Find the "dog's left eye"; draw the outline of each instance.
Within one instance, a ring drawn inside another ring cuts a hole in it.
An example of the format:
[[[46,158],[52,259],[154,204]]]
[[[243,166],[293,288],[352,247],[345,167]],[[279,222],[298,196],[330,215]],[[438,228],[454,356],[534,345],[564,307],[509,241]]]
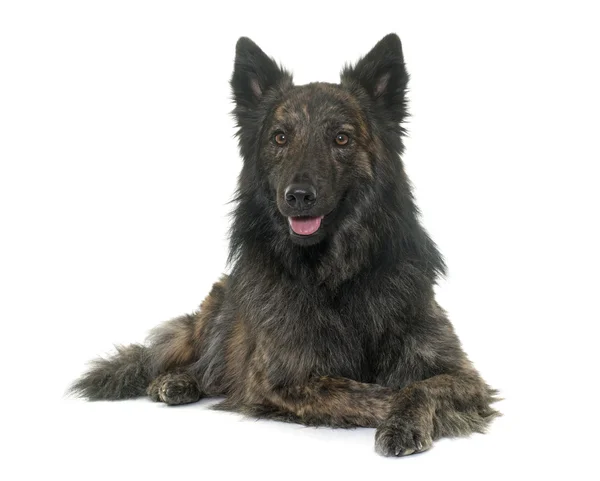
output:
[[[347,145],[349,141],[350,140],[348,135],[344,133],[338,133],[335,138],[335,141],[337,145],[342,146]]]
[[[287,142],[287,137],[285,133],[281,132],[276,132],[273,137],[274,142],[278,145],[281,146],[285,145]]]

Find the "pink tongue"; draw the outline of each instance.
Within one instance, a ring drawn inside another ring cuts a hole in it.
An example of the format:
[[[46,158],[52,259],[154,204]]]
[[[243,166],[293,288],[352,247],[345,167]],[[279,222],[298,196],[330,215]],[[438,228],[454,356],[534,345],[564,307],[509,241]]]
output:
[[[293,232],[299,235],[310,235],[316,232],[319,228],[321,224],[322,216],[320,217],[289,217],[289,221]]]

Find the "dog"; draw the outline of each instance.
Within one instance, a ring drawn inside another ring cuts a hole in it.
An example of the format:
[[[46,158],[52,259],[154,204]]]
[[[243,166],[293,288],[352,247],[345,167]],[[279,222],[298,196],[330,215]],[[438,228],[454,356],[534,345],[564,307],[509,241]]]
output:
[[[236,193],[230,239],[230,273],[217,281],[197,312],[173,319],[152,330],[145,344],[119,346],[113,355],[93,361],[89,370],[71,386],[70,393],[93,400],[116,400],[144,396],[169,405],[180,405],[213,396],[226,397],[217,407],[257,417],[318,426],[376,428],[375,450],[383,456],[403,456],[427,450],[437,438],[482,432],[499,413],[491,407],[498,392],[486,384],[465,354],[444,310],[435,301],[434,284],[446,272],[443,258],[421,224],[402,160],[408,77],[399,36],[390,33],[354,65],[343,67],[340,84],[318,83],[294,86],[291,74],[263,52],[254,42],[244,36],[238,40],[231,84],[239,145],[243,163]]]

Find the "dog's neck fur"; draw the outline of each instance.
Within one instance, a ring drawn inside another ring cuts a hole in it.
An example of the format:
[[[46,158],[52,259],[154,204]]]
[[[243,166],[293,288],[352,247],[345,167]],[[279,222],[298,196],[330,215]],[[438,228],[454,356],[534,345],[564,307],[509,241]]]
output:
[[[269,200],[268,186],[263,183],[260,188],[253,187],[255,179],[248,179],[248,172],[242,171],[230,235],[230,262],[234,268],[242,268],[246,259],[261,259],[265,269],[270,270],[274,276],[288,276],[335,290],[348,281],[360,275],[371,277],[377,274],[399,272],[408,267],[420,277],[420,281],[433,285],[439,275],[445,273],[444,261],[436,246],[419,223],[417,209],[399,158],[397,158],[397,170],[392,180],[381,190],[370,189],[367,194],[371,199],[354,199],[346,205],[338,206],[343,211],[337,231],[320,243],[312,246],[300,246],[293,243],[289,236],[288,228],[273,200]],[[376,237],[366,232],[378,232]]]

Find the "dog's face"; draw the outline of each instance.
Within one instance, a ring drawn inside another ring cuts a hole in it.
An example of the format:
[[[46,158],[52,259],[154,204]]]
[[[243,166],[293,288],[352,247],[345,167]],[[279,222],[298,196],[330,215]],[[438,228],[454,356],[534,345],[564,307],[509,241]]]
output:
[[[288,224],[290,237],[293,241],[304,245],[318,242],[326,237],[328,229],[333,228],[333,221],[338,213],[336,209],[347,192],[356,183],[362,181],[367,182],[372,174],[371,161],[367,152],[369,134],[363,113],[356,100],[343,87],[327,84],[311,84],[292,88],[278,101],[274,111],[265,122],[261,139],[259,160],[266,174],[279,211]]]
[[[360,203],[360,192],[373,183],[374,177],[382,170],[377,168],[377,153],[386,143],[381,133],[391,125],[396,137],[405,111],[404,96],[407,80],[399,38],[390,34],[353,68],[343,70],[341,84],[315,83],[294,87],[290,75],[281,69],[250,40],[243,38],[238,42],[235,71],[232,80],[242,153],[246,162],[251,162],[269,200],[277,206],[278,222],[285,226],[291,240],[300,245],[316,244],[332,234]]]

